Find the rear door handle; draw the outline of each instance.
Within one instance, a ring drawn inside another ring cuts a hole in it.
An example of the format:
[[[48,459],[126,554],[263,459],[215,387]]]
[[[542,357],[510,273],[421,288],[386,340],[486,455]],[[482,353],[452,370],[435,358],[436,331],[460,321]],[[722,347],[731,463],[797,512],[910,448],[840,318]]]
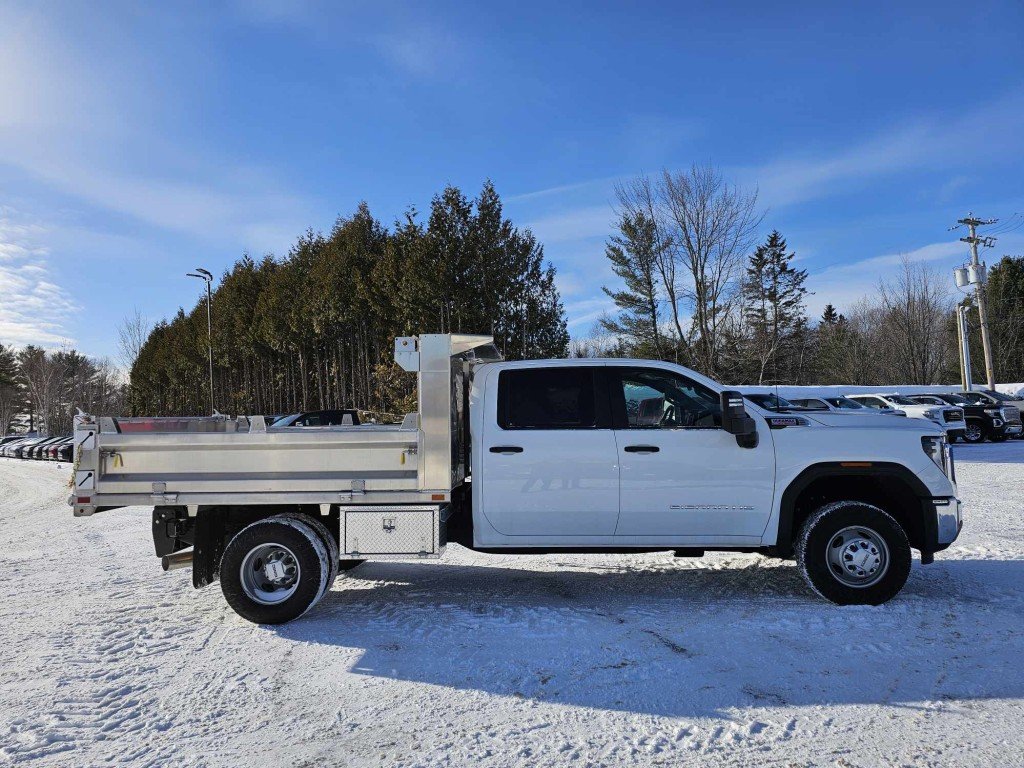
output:
[[[658,446],[648,445],[630,445],[624,447],[624,451],[632,453],[654,453],[659,452],[660,448]]]
[[[489,449],[491,453],[509,454],[522,453],[524,448],[517,446],[493,446]]]

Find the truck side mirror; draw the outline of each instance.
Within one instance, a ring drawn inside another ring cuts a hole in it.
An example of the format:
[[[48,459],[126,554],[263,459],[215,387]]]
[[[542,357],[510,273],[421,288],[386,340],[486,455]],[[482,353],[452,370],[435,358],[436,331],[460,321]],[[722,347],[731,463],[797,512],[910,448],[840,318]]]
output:
[[[745,448],[755,448],[758,443],[758,434],[755,421],[746,411],[742,394],[737,391],[723,391],[720,396],[722,415],[722,426],[725,431],[734,435],[739,446]]]

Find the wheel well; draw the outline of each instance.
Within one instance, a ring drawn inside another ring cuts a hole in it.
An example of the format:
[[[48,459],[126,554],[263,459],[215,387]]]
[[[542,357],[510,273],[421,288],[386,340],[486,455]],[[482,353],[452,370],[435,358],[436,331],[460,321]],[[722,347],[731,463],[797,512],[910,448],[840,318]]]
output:
[[[921,512],[920,494],[903,478],[895,474],[824,474],[812,479],[798,491],[791,501],[790,516],[791,523],[787,532],[780,529],[779,548],[786,557],[792,554],[794,542],[805,520],[816,510],[828,503],[844,500],[860,501],[878,507],[894,517],[904,529],[913,548],[922,549],[926,540],[926,533]],[[784,505],[788,500],[784,497]]]
[[[220,561],[227,543],[242,529],[254,522],[284,513],[304,515],[320,520],[337,539],[340,533],[340,508],[333,504],[328,515],[321,515],[319,505],[261,505],[257,506],[228,506],[199,508],[195,522],[193,561],[193,583],[196,588],[203,587],[219,579]]]

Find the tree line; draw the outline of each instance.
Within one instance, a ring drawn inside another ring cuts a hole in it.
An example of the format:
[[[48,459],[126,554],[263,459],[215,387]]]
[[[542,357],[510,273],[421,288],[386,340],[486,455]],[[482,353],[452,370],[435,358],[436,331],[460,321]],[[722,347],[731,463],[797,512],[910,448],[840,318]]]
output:
[[[0,434],[6,434],[16,422],[22,431],[34,430],[44,435],[70,434],[76,408],[95,413],[116,414],[122,410],[124,403],[124,385],[119,371],[108,361],[90,359],[73,349],[47,350],[30,345],[18,350],[0,344]]]
[[[425,222],[413,208],[390,228],[379,222],[364,203],[350,216],[339,218],[329,235],[306,231],[284,258],[244,256],[225,272],[213,295],[214,407],[226,413],[287,413],[325,408],[352,407],[393,418],[415,408],[414,380],[393,365],[393,337],[423,332],[490,334],[508,359],[565,356],[569,339],[553,266],[545,260],[542,246],[528,229],[518,229],[504,215],[501,199],[489,181],[472,200],[452,185],[433,198]],[[141,317],[130,318],[122,329],[123,346],[131,359],[129,409],[136,414],[201,414],[209,411],[205,296],[189,313],[181,309],[172,320],[159,322],[148,333],[140,331]]]
[[[711,166],[694,166],[689,171],[639,177],[618,187],[616,232],[606,242],[605,254],[620,284],[605,290],[617,309],[601,319],[589,338],[573,342],[574,356],[623,356],[672,360],[730,384],[936,384],[960,380],[954,309],[958,300],[948,274],[905,259],[893,277],[879,281],[876,291],[840,311],[830,302],[819,319],[811,320],[807,308],[807,271],[794,266],[795,255],[776,229],[758,244],[754,239],[765,218],[757,206],[757,194],[731,185]],[[1024,380],[1024,258],[1006,257],[992,268],[987,289],[997,380]],[[971,332],[973,381],[984,381],[978,328]],[[973,304],[970,296],[959,303]]]

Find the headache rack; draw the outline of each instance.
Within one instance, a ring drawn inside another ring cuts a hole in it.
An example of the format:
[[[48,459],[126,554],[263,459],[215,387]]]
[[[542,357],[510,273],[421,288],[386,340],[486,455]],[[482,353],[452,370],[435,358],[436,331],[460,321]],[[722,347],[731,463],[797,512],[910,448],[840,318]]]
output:
[[[115,418],[80,414],[75,417],[73,490],[69,501],[77,517],[130,505],[185,506],[193,517],[201,506],[272,504],[318,504],[323,509],[333,505],[444,503],[469,472],[468,401],[473,372],[478,364],[502,359],[489,336],[430,334],[395,339],[395,360],[403,369],[417,373],[419,408],[399,425],[362,424],[357,426],[269,427],[262,416],[243,416]]]

